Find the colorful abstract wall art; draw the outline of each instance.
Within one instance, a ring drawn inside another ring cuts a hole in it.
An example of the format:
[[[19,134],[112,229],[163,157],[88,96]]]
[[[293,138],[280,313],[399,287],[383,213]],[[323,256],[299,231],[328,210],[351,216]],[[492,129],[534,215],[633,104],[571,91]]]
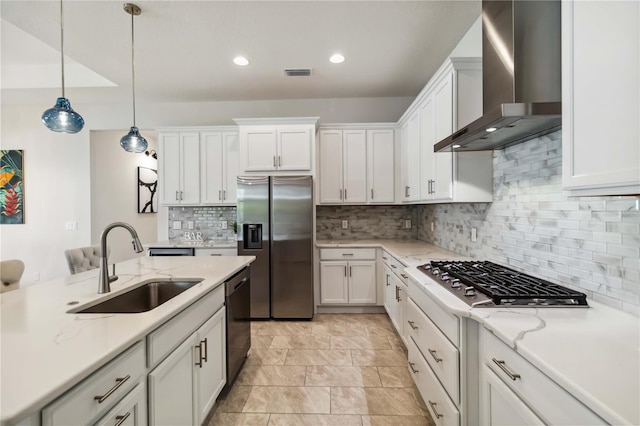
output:
[[[156,193],[157,189],[157,170],[142,167],[138,167],[138,213],[157,213],[158,210]]]
[[[0,150],[0,224],[24,224],[24,172],[23,168],[24,150]]]

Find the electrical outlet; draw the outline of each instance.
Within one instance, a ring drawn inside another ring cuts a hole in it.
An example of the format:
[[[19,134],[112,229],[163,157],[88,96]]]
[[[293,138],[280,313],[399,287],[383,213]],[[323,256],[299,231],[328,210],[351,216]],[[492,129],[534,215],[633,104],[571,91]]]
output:
[[[226,221],[221,221],[221,229],[228,229],[228,222]]]
[[[477,229],[475,228],[471,228],[471,242],[477,242]]]
[[[187,224],[188,225],[188,229],[192,230],[193,228],[194,230],[194,221],[188,221]]]
[[[342,220],[342,229],[348,229],[348,220]]]
[[[79,224],[75,221],[68,221],[66,222],[65,223],[65,229],[69,231],[76,231],[77,229],[77,224]]]
[[[411,220],[405,220],[404,227],[408,229],[412,227],[412,225]]]
[[[182,225],[181,221],[173,221],[172,226],[173,230],[180,230],[182,229]]]
[[[430,225],[431,232],[435,231],[434,230],[434,222],[431,222]]]

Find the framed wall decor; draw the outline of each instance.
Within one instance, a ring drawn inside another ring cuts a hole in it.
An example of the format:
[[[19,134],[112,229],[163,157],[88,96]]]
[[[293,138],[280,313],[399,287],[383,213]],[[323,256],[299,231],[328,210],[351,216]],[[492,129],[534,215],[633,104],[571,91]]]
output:
[[[24,212],[24,150],[0,150],[0,224],[24,224],[25,219]]]
[[[158,177],[157,170],[143,167],[137,167],[138,173],[137,172],[138,181],[138,213],[157,213],[158,210],[156,193],[157,189],[157,183]]]

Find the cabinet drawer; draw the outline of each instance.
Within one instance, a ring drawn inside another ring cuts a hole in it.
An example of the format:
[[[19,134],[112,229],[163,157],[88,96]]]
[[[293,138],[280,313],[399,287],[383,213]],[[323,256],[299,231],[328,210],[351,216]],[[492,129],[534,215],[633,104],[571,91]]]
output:
[[[450,399],[423,357],[411,337],[408,343],[408,350],[409,372],[413,378],[435,424],[439,426],[458,426],[460,422],[460,416],[455,404]]]
[[[450,314],[443,309],[424,292],[411,280],[409,280],[408,290],[409,296],[415,303],[428,317],[438,328],[456,347],[460,347],[460,327],[459,318],[454,315]]]
[[[405,266],[398,260],[393,256],[386,251],[382,251],[382,257],[383,261],[400,279],[405,285],[408,283],[408,278],[407,274],[405,274],[404,270]]]
[[[453,401],[459,403],[460,399],[459,390],[459,351],[438,329],[410,298],[407,300],[404,329],[408,331],[408,335],[412,338]]]
[[[145,348],[143,342],[139,342],[100,369],[85,380],[48,406],[42,412],[42,418],[43,426],[58,425],[66,426],[92,424],[98,418],[103,415],[136,385],[141,377],[146,373],[145,364]]]
[[[204,296],[198,301],[152,332],[147,336],[148,356],[148,367],[152,368],[172,351],[180,345],[182,341],[186,338],[201,325],[224,304],[224,285],[222,285]]]
[[[98,426],[112,426],[116,425],[129,426],[142,426],[147,425],[147,407],[146,380],[141,382],[127,395],[106,415],[95,425]]]
[[[226,248],[208,249],[195,248],[195,256],[237,256],[237,248]]]
[[[603,420],[570,394],[512,349],[483,327],[480,333],[480,341],[479,345],[481,362],[495,372],[499,378],[520,397],[547,424],[562,424],[597,425],[606,424]]]
[[[320,249],[320,260],[375,260],[376,256],[375,249],[350,249],[347,248],[343,249]]]

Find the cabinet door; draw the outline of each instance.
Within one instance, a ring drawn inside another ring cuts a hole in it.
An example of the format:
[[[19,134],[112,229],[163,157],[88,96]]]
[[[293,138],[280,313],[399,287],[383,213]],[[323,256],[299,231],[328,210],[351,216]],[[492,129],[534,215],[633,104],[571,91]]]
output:
[[[480,406],[481,424],[491,426],[508,426],[543,425],[544,423],[514,392],[505,385],[499,377],[484,364],[481,366],[480,379]]]
[[[244,155],[244,171],[269,171],[276,170],[277,160],[277,137],[275,128],[260,128],[258,129],[242,129],[240,135],[241,141],[244,145],[245,150]]]
[[[364,261],[360,262],[349,262],[348,267],[348,277],[349,303],[358,304],[362,303],[371,304],[375,304],[377,300],[376,294],[377,290],[376,284],[375,261]]]
[[[296,128],[294,129],[279,129],[277,133],[278,147],[278,170],[289,171],[311,171],[312,145],[312,136],[310,128]]]
[[[224,150],[224,180],[222,198],[223,203],[228,204],[237,204],[237,178],[239,174],[239,137],[237,132],[223,132],[222,134]]]
[[[410,156],[409,147],[410,144],[409,139],[409,126],[407,121],[401,126],[400,133],[400,191],[399,200],[403,202],[408,201],[410,180],[410,169],[409,154]]]
[[[158,425],[196,425],[197,413],[194,407],[196,399],[195,372],[195,347],[199,342],[195,332],[149,374],[149,424]]]
[[[158,162],[159,170],[160,204],[165,205],[172,205],[179,204],[180,178],[180,137],[179,133],[167,133],[165,134],[160,134],[159,141],[159,155]]]
[[[192,205],[200,203],[200,142],[198,133],[180,133],[180,140],[181,176],[181,188],[180,205]]]
[[[453,125],[454,121],[453,96],[453,72],[445,77],[436,87],[434,93],[435,131],[435,143],[451,135],[454,129]],[[451,199],[453,196],[453,158],[451,152],[443,152],[441,153],[434,153],[434,169],[435,167],[434,182],[432,188],[433,199]]]
[[[640,111],[640,3],[636,1],[603,2],[589,1],[562,1],[562,8],[562,98],[563,116],[562,140],[563,188],[568,189],[584,190],[575,195],[622,194],[638,194],[640,190],[640,129],[638,122]]]
[[[96,426],[110,426],[114,425],[129,426],[147,426],[147,403],[146,384],[141,382],[115,406],[112,410],[96,423]]]
[[[395,162],[394,155],[394,129],[367,130],[367,179],[369,191],[367,193],[367,201],[371,203],[394,203],[395,176],[394,167]]]
[[[347,262],[320,262],[320,283],[321,303],[326,304],[344,304],[348,303],[347,272],[348,266]]]
[[[396,305],[394,301],[395,293],[395,286],[392,281],[391,277],[393,273],[389,267],[385,265],[384,270],[383,294],[384,306],[387,313],[392,321],[393,323],[395,316],[395,311]]]
[[[330,203],[334,204],[343,202],[343,183],[342,167],[343,163],[342,134],[342,130],[320,130],[320,145],[319,149],[320,163],[320,203]]]
[[[435,105],[434,96],[430,95],[421,106],[421,158],[422,162],[421,175],[421,200],[431,200],[433,197],[433,183],[435,180],[435,160],[434,145],[436,142]]]
[[[408,168],[408,188],[406,194],[406,201],[418,201],[420,196],[420,169],[421,165],[420,150],[420,136],[421,132],[420,111],[416,110],[408,119]]]
[[[201,134],[201,152],[202,178],[201,182],[202,204],[217,204],[223,202],[223,189],[224,151],[223,136],[221,132],[207,132]]]
[[[366,134],[365,130],[343,130],[343,150],[344,160],[343,164],[344,200],[347,203],[364,203],[367,199],[367,186],[366,179],[367,175]]]
[[[215,314],[197,331],[199,350],[196,350],[196,357],[200,359],[199,366],[195,367],[197,374],[198,402],[198,425],[202,423],[212,408],[218,396],[226,383],[226,373],[225,354],[226,350],[225,331],[225,308],[223,307]]]

